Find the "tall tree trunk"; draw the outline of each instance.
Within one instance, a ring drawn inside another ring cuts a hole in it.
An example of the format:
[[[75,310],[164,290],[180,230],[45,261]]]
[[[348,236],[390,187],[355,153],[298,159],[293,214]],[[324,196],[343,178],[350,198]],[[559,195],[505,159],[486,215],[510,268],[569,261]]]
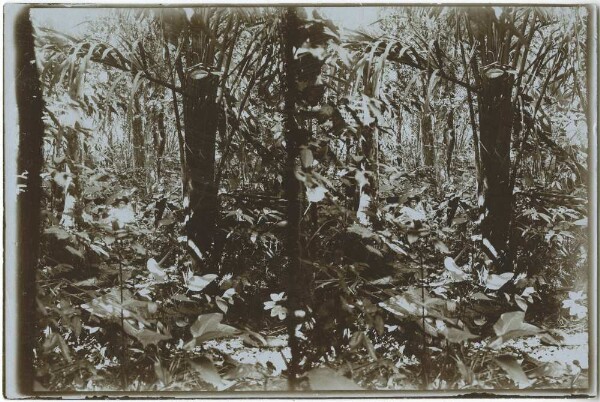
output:
[[[16,71],[18,75],[16,82],[16,100],[18,108],[19,130],[19,142],[17,168],[19,173],[27,172],[26,190],[17,197],[17,213],[18,227],[17,231],[18,253],[18,288],[15,293],[18,300],[18,338],[13,340],[17,343],[18,357],[18,389],[23,394],[32,394],[34,374],[33,365],[33,344],[35,337],[36,310],[35,303],[36,266],[38,262],[40,231],[40,215],[42,190],[40,177],[43,161],[42,151],[44,131],[43,116],[43,100],[35,58],[33,30],[30,18],[29,8],[25,8],[17,17],[15,30],[16,62]]]
[[[430,105],[429,83],[432,75],[429,71],[424,86],[424,98],[425,100],[421,109],[420,124],[420,134],[422,146],[423,164],[428,167],[434,167],[435,161],[435,152],[433,131],[432,122],[432,113]]]
[[[368,183],[359,188],[359,209],[357,215],[361,221],[367,219],[373,224],[376,229],[381,229],[380,222],[376,218],[378,187],[378,155],[377,148],[378,144],[377,137],[377,128],[374,126],[362,127],[360,131],[361,133],[362,150],[365,163],[364,164],[365,169],[368,173],[367,178]]]
[[[138,169],[143,169],[145,165],[145,146],[142,117],[139,96],[135,96],[134,102],[134,106],[131,131],[132,129],[133,157],[134,167]]]
[[[452,99],[454,98],[455,85],[447,80],[443,85],[442,97],[450,101],[447,107],[441,107],[437,109],[436,120],[437,124],[436,131],[443,133],[442,140],[442,145],[444,149],[444,169],[447,179],[451,179],[451,168],[452,160],[456,143],[456,132],[454,118],[454,111],[452,103]]]
[[[402,142],[402,136],[403,116],[403,110],[400,106],[397,112],[397,148],[400,149]]]
[[[209,252],[212,244],[215,226],[215,217],[218,212],[217,191],[215,184],[215,159],[218,110],[216,100],[218,81],[214,76],[210,75],[200,80],[190,77],[186,78],[186,94],[184,102],[185,157],[188,183],[187,187],[188,193],[183,201],[187,204],[187,220],[186,227],[188,238],[188,244],[198,259],[203,259],[205,253]]]
[[[500,272],[512,269],[509,261],[504,261],[507,251],[512,205],[512,193],[510,185],[510,149],[512,129],[512,110],[511,92],[513,84],[513,76],[506,73],[496,78],[483,78],[481,93],[478,96],[480,123],[480,151],[482,174],[483,215],[481,225],[483,240],[487,239],[493,248],[485,247],[490,255],[498,260],[497,268]]]
[[[164,120],[165,116],[163,111],[159,111],[156,117],[157,121],[156,144],[155,142],[156,156],[156,165],[157,179],[160,179],[162,164],[163,157],[165,150],[167,136],[166,135],[165,122]]]
[[[431,112],[428,107],[423,109],[420,119],[420,130],[422,146],[423,158],[423,162],[425,166],[430,167],[434,167],[435,157],[434,143],[433,136],[431,116]]]
[[[290,362],[288,366],[288,382],[290,390],[296,389],[296,379],[301,372],[300,363],[302,357],[298,339],[296,335],[296,326],[301,323],[299,315],[295,312],[302,309],[305,286],[303,279],[302,248],[300,240],[302,211],[301,184],[296,176],[297,162],[302,141],[299,128],[297,127],[295,111],[297,99],[296,64],[294,57],[293,39],[297,36],[299,22],[294,8],[290,7],[285,11],[282,30],[283,42],[283,53],[284,113],[283,113],[287,155],[284,176],[284,192],[287,203],[287,224],[286,251],[288,259],[287,269],[288,293],[288,309],[287,326],[291,356]]]
[[[454,119],[454,111],[451,106],[447,112],[446,121],[446,126],[444,130],[444,144],[446,148],[446,173],[449,179],[450,178],[451,172],[451,167],[452,161],[456,140],[456,133]]]

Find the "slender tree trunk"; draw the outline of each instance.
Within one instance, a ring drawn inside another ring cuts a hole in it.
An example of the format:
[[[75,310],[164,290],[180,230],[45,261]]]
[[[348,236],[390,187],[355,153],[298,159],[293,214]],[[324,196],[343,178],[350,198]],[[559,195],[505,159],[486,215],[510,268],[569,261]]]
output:
[[[175,90],[175,71],[171,71],[170,77],[172,88],[171,92],[172,96],[173,105],[177,134],[181,173],[182,193],[185,197],[187,193],[187,185],[188,181],[187,176],[187,171],[185,159],[185,146],[180,114],[179,107],[179,103],[177,99],[177,94]],[[175,66],[175,70],[180,71],[183,76],[181,62],[178,57],[174,62]],[[170,61],[170,52],[168,44],[165,42],[164,46],[166,59]]]
[[[422,146],[423,158],[423,162],[425,166],[429,167],[433,167],[435,162],[435,154],[433,134],[432,127],[431,115],[431,111],[428,106],[423,108],[422,113],[420,119],[420,130]]]
[[[473,102],[473,97],[471,91],[467,88],[467,94],[471,127],[472,131],[473,146],[474,150],[475,164],[477,187],[477,196],[479,197],[482,192],[482,186],[481,163],[480,149],[479,140],[479,134],[476,120],[474,107]]]
[[[446,126],[444,132],[444,142],[446,149],[446,171],[448,178],[450,178],[452,161],[456,140],[456,133],[454,121],[454,111],[451,107],[447,113]]]
[[[487,253],[500,260],[496,267],[500,271],[506,271],[511,269],[510,261],[502,261],[507,252],[512,206],[512,193],[510,185],[510,149],[512,129],[512,110],[511,92],[514,80],[510,74],[504,74],[500,77],[483,79],[482,89],[478,99],[480,122],[480,138],[482,178],[483,214],[481,225],[482,237],[491,243],[494,250],[487,249]]]
[[[78,132],[74,129],[70,127],[65,127],[64,134],[66,141],[66,168],[70,174],[64,189],[64,201],[62,214],[60,224],[66,227],[71,227],[82,224],[82,215],[83,207],[81,204],[81,194],[82,190],[80,176],[83,159],[83,148],[81,145],[81,140]]]
[[[399,151],[402,143],[402,136],[403,116],[403,112],[402,107],[400,107],[397,113],[398,114],[397,119],[397,148]]]
[[[373,224],[376,229],[381,229],[381,223],[376,218],[376,204],[378,193],[378,155],[377,148],[378,144],[377,137],[377,129],[374,125],[367,127],[362,127],[361,131],[362,139],[362,150],[365,162],[365,169],[368,173],[367,180],[369,183],[359,188],[359,217],[368,212],[368,220]]]
[[[145,166],[145,146],[142,117],[139,96],[135,96],[134,103],[134,108],[132,122],[132,133],[133,153],[133,157],[134,167],[138,169],[143,169]]]
[[[36,283],[36,267],[38,260],[40,233],[40,216],[42,189],[40,175],[43,163],[42,149],[44,132],[44,126],[42,118],[43,110],[43,100],[35,58],[33,30],[30,18],[29,8],[25,8],[17,17],[15,30],[16,62],[16,71],[18,75],[16,82],[16,100],[18,108],[19,130],[19,142],[17,168],[19,173],[27,172],[26,189],[17,198],[18,281],[18,288],[14,295],[19,299],[18,308],[19,323],[18,328],[18,338],[13,340],[17,343],[18,357],[18,388],[22,394],[31,394],[33,390],[34,371],[33,366],[33,346],[35,338],[36,309],[35,305]]]
[[[287,203],[287,222],[286,251],[288,259],[287,269],[288,291],[288,298],[287,302],[288,310],[287,326],[291,355],[291,359],[288,366],[288,382],[290,390],[296,389],[296,381],[300,371],[301,352],[295,330],[297,325],[301,323],[300,318],[295,312],[302,309],[302,300],[305,289],[305,284],[302,279],[303,270],[302,263],[302,248],[300,240],[302,208],[301,189],[301,183],[296,177],[297,161],[299,153],[299,147],[302,142],[299,137],[300,131],[297,126],[295,112],[297,99],[296,66],[292,41],[296,36],[299,22],[295,9],[290,7],[285,11],[282,30],[283,42],[283,68],[284,98],[284,125],[287,155],[284,176],[284,192]]]
[[[161,179],[160,178],[162,167],[162,162],[166,144],[166,139],[167,139],[164,119],[165,117],[163,111],[159,111],[156,117],[157,121],[156,146],[156,159],[157,179]]]
[[[421,136],[423,162],[426,167],[434,167],[435,163],[435,151],[432,121],[432,112],[430,106],[430,95],[428,92],[428,88],[431,77],[431,72],[428,72],[424,86],[424,102],[421,110],[420,123],[420,138]]]

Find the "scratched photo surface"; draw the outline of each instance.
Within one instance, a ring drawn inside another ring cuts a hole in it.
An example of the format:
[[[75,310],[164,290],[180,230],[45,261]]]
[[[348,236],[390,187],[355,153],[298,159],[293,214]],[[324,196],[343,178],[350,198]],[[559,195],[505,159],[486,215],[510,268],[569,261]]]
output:
[[[7,178],[7,204],[15,203],[15,261],[7,261],[7,272],[19,271],[13,294],[17,309],[15,348],[18,384],[26,395],[138,393],[196,395],[300,392],[304,395],[444,395],[477,393],[514,394],[590,395],[595,380],[594,295],[592,212],[595,101],[595,8],[583,6],[413,6],[269,7],[215,6],[180,8],[44,7],[34,5],[15,18],[6,45],[14,54],[16,95],[5,89],[15,107],[15,131],[4,136],[18,142],[18,152],[6,158],[15,164],[15,175]]]

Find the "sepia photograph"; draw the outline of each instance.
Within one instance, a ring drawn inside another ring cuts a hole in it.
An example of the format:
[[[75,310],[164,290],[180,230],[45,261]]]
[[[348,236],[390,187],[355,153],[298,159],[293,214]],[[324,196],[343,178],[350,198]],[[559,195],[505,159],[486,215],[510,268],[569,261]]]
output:
[[[3,393],[6,398],[74,397],[281,398],[327,397],[597,396],[597,4],[303,4],[187,4],[170,7],[158,4],[4,4],[4,232]]]

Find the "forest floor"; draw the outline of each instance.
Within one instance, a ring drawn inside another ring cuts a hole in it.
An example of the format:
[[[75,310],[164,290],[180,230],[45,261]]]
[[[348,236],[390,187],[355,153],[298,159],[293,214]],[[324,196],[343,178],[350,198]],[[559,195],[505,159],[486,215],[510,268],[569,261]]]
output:
[[[521,386],[527,389],[530,385],[537,390],[548,389],[567,389],[575,390],[588,388],[588,375],[589,361],[588,334],[585,327],[580,324],[553,331],[554,338],[560,339],[559,344],[552,345],[542,342],[540,337],[534,336],[507,341],[494,355],[500,356],[508,354],[519,357],[520,362],[526,361],[532,368],[525,371],[530,380],[530,384]],[[210,341],[204,346],[220,351],[234,361],[238,370],[248,370],[243,375],[245,381],[232,381],[224,380],[219,390],[240,391],[287,391],[287,381],[280,375],[286,368],[286,361],[291,357],[286,335],[266,337],[268,346],[260,347],[252,347],[245,344],[238,338]],[[403,390],[418,390],[423,388],[419,377],[405,376],[401,385]],[[363,384],[374,390],[398,390],[398,383],[392,384]],[[406,356],[401,365],[406,368],[414,367],[416,371],[419,362]],[[433,381],[428,389],[437,389],[441,385],[439,381]],[[542,378],[543,384],[538,383],[537,377]],[[256,367],[265,368],[260,373]]]

